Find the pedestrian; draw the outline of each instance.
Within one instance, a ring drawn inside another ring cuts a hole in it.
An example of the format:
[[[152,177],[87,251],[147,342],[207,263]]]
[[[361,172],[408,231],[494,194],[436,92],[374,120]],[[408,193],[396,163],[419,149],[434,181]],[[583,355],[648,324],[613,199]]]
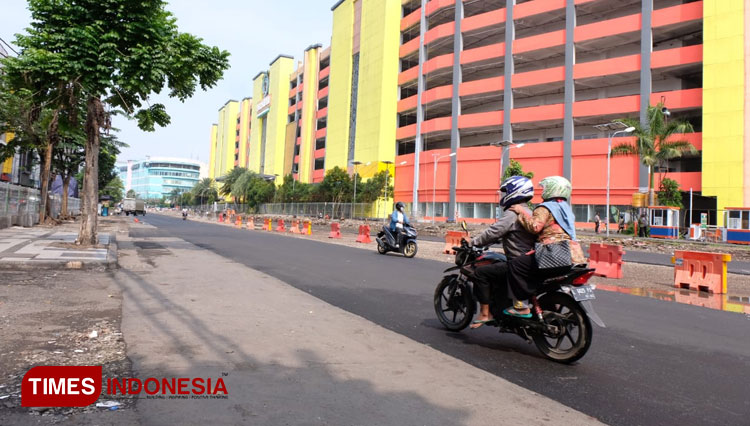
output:
[[[624,214],[621,214],[618,221],[618,228],[617,233],[619,234],[623,232],[624,232],[625,224],[625,218]]]
[[[595,212],[594,220],[595,226],[595,233],[599,234],[599,229],[601,221],[600,217],[598,213],[599,212]]]
[[[639,219],[638,223],[639,227],[638,236],[641,237],[646,237],[647,233],[648,221],[645,213],[642,213]]]

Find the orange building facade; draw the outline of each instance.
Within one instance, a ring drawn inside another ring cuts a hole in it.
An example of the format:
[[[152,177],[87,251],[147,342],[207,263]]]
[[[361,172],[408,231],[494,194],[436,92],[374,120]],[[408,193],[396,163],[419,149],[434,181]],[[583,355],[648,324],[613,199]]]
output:
[[[593,126],[626,117],[645,119],[646,107],[661,102],[671,111],[670,119],[688,120],[697,132],[683,137],[702,151],[703,79],[703,1],[665,0],[623,1],[601,0],[498,0],[476,1],[444,0],[410,0],[404,2],[401,32],[396,171],[396,199],[410,201],[415,216],[491,221],[496,213],[501,167],[507,167],[511,159],[520,162],[524,170],[534,172],[534,183],[549,175],[562,175],[571,180],[574,190],[571,200],[580,223],[590,220],[597,211],[604,217],[606,199],[608,135]],[[611,158],[610,204],[624,208],[630,204],[633,193],[648,189],[648,172],[635,156]],[[674,160],[656,174],[655,189],[664,175],[679,182],[683,191],[693,190],[697,197],[701,192],[701,156]],[[489,145],[499,141],[513,141],[515,150]],[[629,139],[615,138],[612,146]]]

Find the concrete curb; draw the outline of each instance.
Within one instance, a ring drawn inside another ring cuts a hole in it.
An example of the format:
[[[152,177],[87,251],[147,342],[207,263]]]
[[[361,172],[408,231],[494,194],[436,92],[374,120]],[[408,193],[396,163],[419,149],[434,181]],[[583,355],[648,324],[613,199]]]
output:
[[[113,270],[118,268],[118,248],[115,233],[109,233],[109,241],[106,261],[78,260],[33,260],[23,259],[0,262],[0,270],[36,270],[40,269],[47,270],[56,270],[60,269],[69,270]]]

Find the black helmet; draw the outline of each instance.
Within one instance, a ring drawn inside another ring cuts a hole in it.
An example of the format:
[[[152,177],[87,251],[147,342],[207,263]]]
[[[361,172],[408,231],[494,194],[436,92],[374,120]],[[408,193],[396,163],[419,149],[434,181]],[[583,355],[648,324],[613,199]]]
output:
[[[400,202],[397,202],[395,206],[396,210],[403,210],[404,206],[405,207],[404,203],[399,201]]]

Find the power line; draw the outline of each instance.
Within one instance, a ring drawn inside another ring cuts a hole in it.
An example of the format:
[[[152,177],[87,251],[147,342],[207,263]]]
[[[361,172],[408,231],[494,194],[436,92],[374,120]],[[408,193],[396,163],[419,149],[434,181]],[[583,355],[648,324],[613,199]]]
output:
[[[1,38],[0,37],[0,42],[1,42],[6,45],[9,49],[17,55],[19,55],[19,53],[9,44],[6,41]]]

